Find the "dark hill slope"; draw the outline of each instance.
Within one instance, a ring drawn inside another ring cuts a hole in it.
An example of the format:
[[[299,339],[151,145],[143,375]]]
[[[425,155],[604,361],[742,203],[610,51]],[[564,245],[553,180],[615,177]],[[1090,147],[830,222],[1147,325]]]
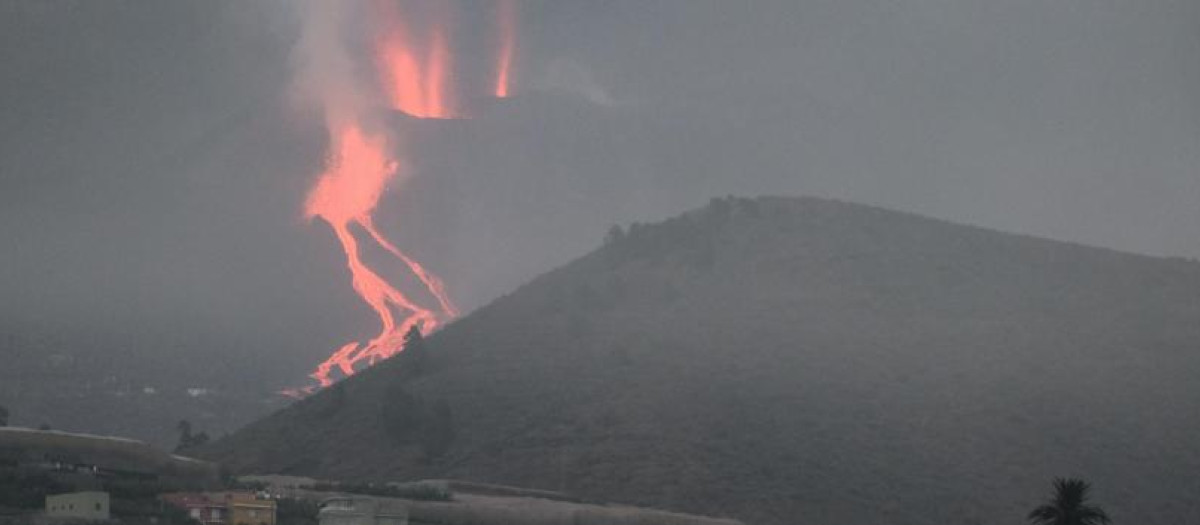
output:
[[[634,227],[595,252],[537,279],[430,338],[421,374],[412,356],[401,356],[246,428],[205,451],[238,470],[381,479],[451,477],[560,490],[591,497],[732,517],[759,524],[1014,523],[1046,493],[1051,475],[1079,475],[1096,483],[1097,497],[1119,521],[1164,525],[1191,521],[1199,509],[1200,431],[1200,265],[1011,235],[858,205],[811,199],[762,198],[754,200],[726,199],[662,224]],[[435,441],[452,433],[455,440],[440,457]]]

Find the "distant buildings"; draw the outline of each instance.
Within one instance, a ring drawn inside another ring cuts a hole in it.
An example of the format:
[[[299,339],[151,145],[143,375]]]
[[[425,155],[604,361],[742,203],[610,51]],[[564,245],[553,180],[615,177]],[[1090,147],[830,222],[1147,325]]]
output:
[[[357,496],[331,498],[323,502],[318,515],[319,525],[408,525],[411,502],[403,499]]]
[[[45,512],[47,517],[54,518],[67,518],[94,521],[108,520],[110,516],[110,500],[108,492],[87,491],[46,496]]]
[[[205,493],[175,493],[163,495],[160,499],[187,512],[190,517],[204,525],[212,525],[225,524],[228,514],[223,501],[211,497]]]
[[[230,525],[276,525],[276,502],[270,499],[260,498],[252,493],[227,493],[227,508],[230,514]]]
[[[174,493],[162,495],[162,500],[185,511],[194,519],[205,525],[276,525],[276,501],[249,492],[201,492],[199,493]]]
[[[343,495],[327,498],[321,505],[318,515],[319,525],[537,525],[560,524],[591,525],[744,525],[740,521],[683,514],[630,506],[562,500],[554,493],[509,487],[468,484],[472,490],[481,489],[489,494],[455,492],[451,500],[447,501],[352,495]]]
[[[695,515],[589,500],[560,492],[457,480],[435,479],[401,483],[342,485],[309,478],[277,475],[239,477],[242,482],[263,484],[271,494],[287,494],[299,500],[320,501],[316,517],[320,525],[657,525],[746,525],[738,520]]]
[[[67,474],[82,474],[102,478],[136,479],[146,481],[168,481],[189,486],[213,486],[219,483],[218,469],[215,464],[171,454],[140,441],[116,437],[14,427],[0,427],[0,466],[13,467],[27,467]]]

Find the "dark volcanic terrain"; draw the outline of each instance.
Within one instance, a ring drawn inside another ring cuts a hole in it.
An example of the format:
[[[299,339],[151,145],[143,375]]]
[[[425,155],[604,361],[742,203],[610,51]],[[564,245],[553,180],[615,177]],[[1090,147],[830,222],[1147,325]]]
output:
[[[586,497],[739,518],[754,524],[1016,523],[1045,496],[1052,476],[1080,476],[1094,483],[1096,500],[1120,523],[1173,524],[1190,521],[1200,510],[1200,446],[1200,385],[1200,264],[1188,260],[1155,258],[1003,233],[875,208],[816,199],[715,199],[710,206],[658,224],[632,226],[610,236],[603,247],[506,295],[425,340],[423,353],[406,353],[210,445],[202,454],[244,473],[285,473],[358,480],[448,477],[566,491]]]

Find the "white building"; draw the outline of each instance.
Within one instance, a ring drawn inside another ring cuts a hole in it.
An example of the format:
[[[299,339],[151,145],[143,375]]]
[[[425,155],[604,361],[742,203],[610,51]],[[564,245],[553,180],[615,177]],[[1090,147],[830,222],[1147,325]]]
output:
[[[89,491],[46,496],[46,510],[47,517],[66,518],[76,518],[90,520],[107,520],[110,516],[110,499],[107,492]]]
[[[409,503],[405,500],[389,498],[379,498],[359,496],[346,496],[331,498],[323,502],[318,516],[320,525],[409,525]]]

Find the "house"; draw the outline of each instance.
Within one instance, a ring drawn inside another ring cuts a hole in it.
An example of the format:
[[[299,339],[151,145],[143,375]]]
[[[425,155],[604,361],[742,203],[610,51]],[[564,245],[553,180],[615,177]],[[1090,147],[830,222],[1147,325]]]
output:
[[[69,518],[100,521],[110,519],[110,500],[108,492],[90,491],[85,491],[46,496],[45,511],[47,516],[53,518]]]
[[[185,510],[192,518],[204,525],[276,525],[276,501],[250,492],[204,492],[202,493],[171,493],[162,496],[163,501]]]
[[[276,501],[251,493],[231,492],[226,494],[225,502],[229,517],[228,524],[233,525],[276,525]]]
[[[223,500],[215,499],[206,493],[172,493],[161,496],[162,500],[187,512],[190,517],[203,525],[226,525],[227,512]]]

